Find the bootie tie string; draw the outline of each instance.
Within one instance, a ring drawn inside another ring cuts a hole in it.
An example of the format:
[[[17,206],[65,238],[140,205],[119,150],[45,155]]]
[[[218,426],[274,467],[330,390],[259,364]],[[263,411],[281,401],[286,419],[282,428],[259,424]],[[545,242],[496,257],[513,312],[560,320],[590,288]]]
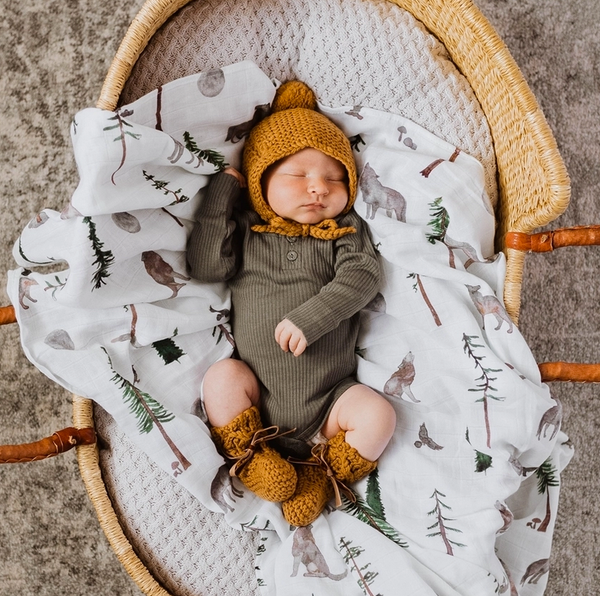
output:
[[[333,470],[326,459],[327,443],[319,443],[312,448],[311,453],[313,459],[305,460],[298,460],[291,458],[287,458],[290,463],[302,465],[317,466],[321,468],[326,474],[331,483],[334,492],[336,509],[342,505],[341,497],[342,493],[354,504],[356,501],[356,495],[349,487],[336,477]]]
[[[260,429],[255,432],[249,445],[241,455],[230,459],[235,460],[235,464],[230,468],[229,473],[231,477],[237,477],[244,466],[251,460],[255,453],[257,448],[262,444],[275,439],[292,433],[296,431],[295,428],[281,433],[278,426],[271,426],[269,427]]]

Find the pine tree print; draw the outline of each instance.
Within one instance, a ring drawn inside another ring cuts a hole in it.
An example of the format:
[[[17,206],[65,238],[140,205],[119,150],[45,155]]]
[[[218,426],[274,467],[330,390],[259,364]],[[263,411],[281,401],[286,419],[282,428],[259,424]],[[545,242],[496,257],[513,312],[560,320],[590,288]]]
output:
[[[378,575],[378,572],[368,570],[372,563],[370,562],[360,568],[357,559],[365,552],[364,548],[357,546],[352,546],[352,542],[341,536],[339,543],[339,547],[345,563],[350,566],[352,572],[357,574],[358,578],[357,582],[360,587],[367,596],[383,596],[380,594],[374,594],[370,588]]]
[[[442,197],[438,197],[433,202],[429,203],[432,218],[428,223],[432,229],[432,233],[426,235],[429,242],[433,244],[437,241],[444,243],[447,230],[449,226],[450,220],[447,210],[441,205]]]
[[[115,142],[121,142],[122,150],[122,156],[121,161],[118,167],[111,176],[111,181],[113,185],[116,185],[115,176],[123,166],[126,160],[127,151],[126,136],[129,136],[136,140],[141,139],[141,134],[132,132],[125,129],[125,127],[133,127],[133,125],[125,121],[125,119],[133,114],[133,110],[126,109],[122,112],[118,110],[113,117],[108,119],[118,121],[115,125],[106,127],[102,130],[106,131],[118,129],[120,133],[119,136],[114,139]]]
[[[444,509],[449,511],[452,509],[444,503],[441,499],[447,496],[436,489],[430,498],[434,499],[435,505],[433,510],[427,514],[435,517],[436,522],[427,528],[429,530],[436,529],[436,531],[426,536],[431,537],[440,536],[444,543],[448,555],[454,555],[452,546],[463,547],[467,545],[450,540],[449,536],[449,532],[463,533],[459,529],[448,526],[447,523],[454,520],[443,515]]]
[[[475,472],[478,473],[485,472],[492,467],[493,460],[492,456],[489,455],[474,449],[475,453]],[[467,442],[471,445],[469,435],[469,431],[467,428],[466,434],[466,438]]]
[[[489,455],[476,450],[475,451],[475,472],[479,473],[487,471],[492,465],[492,457]]]
[[[143,170],[143,175],[145,179],[151,183],[153,188],[162,192],[165,196],[172,195],[175,199],[168,205],[173,205],[189,201],[189,197],[183,194],[181,187],[177,190],[172,190],[168,188],[169,181],[156,180],[155,176],[149,173],[145,170]]]
[[[442,323],[435,309],[428,296],[421,280],[420,275],[415,273],[412,273],[407,276],[410,279],[415,279],[416,281],[413,287],[414,291],[420,291],[420,292],[432,315],[437,326],[441,326]]]
[[[185,147],[199,158],[201,165],[206,161],[214,166],[217,172],[219,172],[225,169],[225,167],[229,165],[222,154],[213,150],[204,150],[199,148],[194,139],[186,130],[183,134]]]
[[[355,491],[351,490],[352,494],[352,500],[342,492],[342,502],[343,506],[342,510],[352,515],[377,530],[389,539],[403,548],[407,548],[408,544],[404,541],[398,531],[388,523],[385,517],[385,511],[382,503],[377,468],[369,476],[367,482],[366,501],[361,498]]]
[[[538,478],[538,493],[542,495],[546,492],[546,512],[545,516],[537,530],[540,532],[546,532],[552,517],[550,502],[550,494],[549,487],[559,487],[559,481],[557,477],[557,471],[552,462],[552,458],[548,458],[538,469],[535,474]]]
[[[111,275],[108,271],[114,260],[114,256],[110,250],[103,250],[104,245],[97,236],[96,225],[89,216],[82,219],[83,223],[87,225],[89,229],[88,238],[91,242],[93,251],[96,258],[92,263],[98,266],[91,280],[94,289],[98,289],[107,282],[104,280]]]
[[[369,475],[367,479],[366,501],[370,508],[381,518],[385,519],[385,510],[382,502],[380,485],[379,480],[379,471],[376,467]]]
[[[440,242],[446,245],[449,253],[449,266],[455,269],[455,258],[452,250],[446,243],[446,235],[450,222],[448,211],[441,205],[442,197],[439,197],[429,204],[432,218],[427,224],[432,227],[432,233],[426,235],[429,242],[433,244]]]
[[[178,335],[178,329],[176,328],[173,335],[169,338],[162,339],[152,343],[152,347],[156,350],[158,354],[163,360],[166,365],[178,360],[186,354],[172,339]]]
[[[468,357],[475,361],[475,368],[481,372],[481,375],[475,379],[477,383],[476,387],[468,389],[471,392],[478,392],[482,393],[482,397],[475,401],[483,403],[484,413],[484,418],[487,440],[487,447],[491,449],[491,430],[489,418],[489,400],[502,401],[506,398],[494,394],[498,390],[491,384],[498,379],[493,374],[503,371],[501,369],[485,368],[482,363],[484,356],[479,356],[475,353],[475,349],[484,347],[483,345],[474,343],[478,336],[469,336],[463,333],[463,343],[464,351]]]
[[[160,433],[177,459],[172,466],[175,476],[182,473],[179,464],[186,470],[192,465],[180,451],[165,431],[164,425],[176,417],[169,412],[155,399],[135,386],[139,381],[133,366],[134,378],[133,383],[126,379],[114,370],[111,359],[106,349],[102,347],[108,359],[109,365],[114,375],[111,380],[122,390],[124,402],[128,405],[130,411],[136,418],[138,422],[138,430],[140,434],[150,433],[155,427]]]

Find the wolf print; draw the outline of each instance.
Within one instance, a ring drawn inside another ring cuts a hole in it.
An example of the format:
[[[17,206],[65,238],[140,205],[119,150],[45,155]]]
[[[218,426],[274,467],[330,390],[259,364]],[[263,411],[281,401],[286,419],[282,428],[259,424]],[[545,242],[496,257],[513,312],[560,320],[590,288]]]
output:
[[[409,399],[415,403],[419,403],[419,400],[412,394],[411,385],[415,378],[414,355],[409,351],[397,369],[388,380],[385,385],[383,391],[388,396],[400,398],[405,394]]]
[[[305,577],[328,578],[335,581],[339,581],[345,578],[348,572],[348,568],[342,574],[332,574],[326,561],[321,551],[316,544],[314,536],[311,531],[312,525],[297,528],[294,534],[292,547],[293,565],[293,571],[290,577],[296,577],[301,563],[306,567]]]
[[[491,314],[494,316],[498,324],[495,328],[496,331],[500,329],[503,323],[506,322],[508,326],[508,333],[513,333],[513,323],[503,306],[496,296],[490,295],[483,296],[479,291],[481,286],[474,286],[466,285],[470,296],[476,308],[482,317],[482,328],[485,329],[485,316]]]
[[[362,192],[363,200],[367,206],[367,210],[366,215],[367,219],[374,219],[377,212],[381,207],[386,213],[387,217],[392,218],[395,214],[397,221],[406,222],[406,201],[402,194],[394,189],[386,187],[379,181],[379,176],[368,162],[364,168],[359,183],[360,189]]]

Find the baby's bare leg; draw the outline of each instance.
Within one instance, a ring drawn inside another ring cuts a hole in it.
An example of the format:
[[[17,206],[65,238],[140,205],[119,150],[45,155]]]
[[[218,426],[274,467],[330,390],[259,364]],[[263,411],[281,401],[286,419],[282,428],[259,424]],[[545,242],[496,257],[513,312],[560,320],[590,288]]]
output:
[[[333,438],[340,430],[346,432],[345,440],[350,446],[355,448],[364,459],[371,461],[377,461],[393,435],[396,424],[396,416],[395,411],[389,402],[369,387],[359,384],[351,387],[337,400],[320,432],[328,439]]]
[[[243,412],[259,403],[260,391],[258,382],[252,370],[243,361],[232,359],[225,359],[217,362],[208,369],[203,382],[204,407],[209,420],[212,426],[219,427],[225,426]]]

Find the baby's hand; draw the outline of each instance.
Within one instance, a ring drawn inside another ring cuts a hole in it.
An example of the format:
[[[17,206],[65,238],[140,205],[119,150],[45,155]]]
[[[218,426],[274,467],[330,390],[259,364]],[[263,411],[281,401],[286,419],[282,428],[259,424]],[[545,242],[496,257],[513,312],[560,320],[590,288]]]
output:
[[[237,170],[231,166],[227,166],[223,171],[223,172],[236,178],[237,179],[240,186],[240,188],[246,188],[247,185],[245,177]]]
[[[291,351],[296,357],[302,354],[305,350],[307,346],[307,341],[302,331],[288,319],[283,319],[276,328],[275,333],[275,338],[281,349],[286,352]]]

